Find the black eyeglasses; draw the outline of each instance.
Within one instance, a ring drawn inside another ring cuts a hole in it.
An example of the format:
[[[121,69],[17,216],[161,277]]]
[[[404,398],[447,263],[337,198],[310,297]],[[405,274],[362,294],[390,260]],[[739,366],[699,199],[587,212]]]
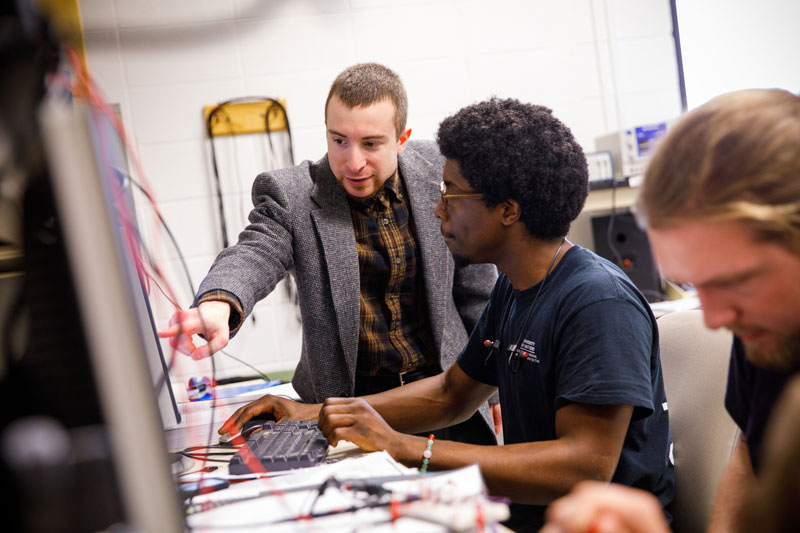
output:
[[[440,184],[440,188],[442,208],[447,211],[447,203],[448,199],[452,199],[469,198],[476,199],[484,197],[479,193],[447,193],[447,186],[443,180]]]

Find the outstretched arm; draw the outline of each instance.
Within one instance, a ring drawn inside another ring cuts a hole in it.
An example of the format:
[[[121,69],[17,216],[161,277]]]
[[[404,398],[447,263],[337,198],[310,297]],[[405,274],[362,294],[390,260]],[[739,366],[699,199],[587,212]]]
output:
[[[455,363],[443,373],[377,394],[362,397],[393,429],[406,433],[418,433],[449,426],[466,420],[496,391],[495,387],[480,382],[470,377]],[[346,403],[347,399],[339,399],[335,401]]]
[[[159,337],[168,338],[171,346],[180,352],[190,356],[196,361],[209,356],[225,347],[228,343],[230,334],[229,323],[230,307],[228,303],[217,301],[207,301],[202,303],[196,308],[177,311],[170,320],[168,327],[157,332]],[[208,342],[201,346],[196,345],[193,339],[193,335],[203,335]]]
[[[447,426],[466,419],[474,413],[478,406],[496,389],[471,379],[456,364],[447,372],[378,394],[357,398],[345,398],[329,399],[326,404],[352,407],[363,406],[371,411],[387,431],[382,432],[385,436],[396,432],[375,412],[376,408],[389,420],[394,428],[406,432],[419,432]],[[270,395],[266,395],[238,409],[223,425],[219,432],[237,433],[242,424],[256,416],[270,415],[279,421],[283,419],[318,419],[322,404],[305,404]],[[366,450],[382,449],[369,444],[365,438],[355,443],[363,443]],[[379,431],[374,431],[373,436],[377,439]],[[376,407],[371,408],[365,399]]]
[[[478,462],[492,494],[511,496],[518,503],[545,504],[569,491],[576,482],[587,479],[609,481],[615,471],[633,410],[632,406],[598,406],[571,404],[558,410],[556,417],[556,440],[498,446],[479,446],[447,441],[435,442],[429,469],[451,469]],[[395,395],[409,392],[410,386],[369,397],[359,398],[328,399],[322,406],[319,425],[333,445],[342,440],[348,440],[367,450],[385,450],[397,460],[409,466],[420,466],[427,439],[396,431],[419,431],[440,426],[430,424],[445,413],[456,413],[456,409],[443,408],[434,398],[424,397],[418,401]],[[456,364],[445,374],[467,383],[471,380]],[[472,401],[480,403],[494,390],[491,386],[478,384],[483,394],[476,394]],[[416,417],[429,426],[411,423]],[[461,418],[457,416],[447,420],[447,425]]]

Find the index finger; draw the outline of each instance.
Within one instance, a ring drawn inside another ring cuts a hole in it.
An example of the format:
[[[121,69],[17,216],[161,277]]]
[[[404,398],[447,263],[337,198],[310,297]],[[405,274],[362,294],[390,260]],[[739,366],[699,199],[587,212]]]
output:
[[[241,417],[249,407],[250,403],[237,409],[222,425],[217,432],[221,434],[226,432],[232,434],[239,432],[243,424],[252,418],[253,415]]]
[[[203,324],[197,320],[199,314],[194,310],[179,310],[169,319],[169,326],[158,331],[157,333],[159,337],[174,337],[180,335],[190,336],[203,332]]]
[[[183,329],[180,324],[174,324],[164,329],[158,330],[157,333],[158,337],[165,338],[170,337],[174,337],[181,333]]]
[[[266,398],[270,395],[267,395],[239,408],[226,420],[218,431],[220,434],[226,432],[231,434],[238,432],[243,424],[256,416],[266,413],[270,414],[274,411],[274,407],[271,402]]]

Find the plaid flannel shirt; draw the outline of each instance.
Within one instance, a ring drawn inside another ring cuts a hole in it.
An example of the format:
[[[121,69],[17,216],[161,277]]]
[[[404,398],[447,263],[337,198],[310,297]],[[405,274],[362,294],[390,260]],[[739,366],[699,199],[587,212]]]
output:
[[[419,253],[415,230],[399,174],[395,174],[373,195],[365,199],[349,198],[358,254],[360,277],[360,325],[357,376],[367,376],[396,374],[435,364],[438,359],[428,318],[428,309],[422,270],[417,260]]]

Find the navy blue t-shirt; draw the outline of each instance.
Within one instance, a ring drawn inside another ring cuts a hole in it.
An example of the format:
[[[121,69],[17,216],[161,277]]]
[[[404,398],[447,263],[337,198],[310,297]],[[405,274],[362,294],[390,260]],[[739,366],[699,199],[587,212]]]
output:
[[[744,434],[754,472],[758,474],[762,459],[762,443],[764,432],[773,409],[790,378],[799,372],[778,372],[757,367],[746,359],[744,346],[738,337],[734,337],[730,362],[725,404],[727,410],[734,421]]]
[[[574,245],[545,280],[537,299],[540,283],[523,291],[514,290],[505,274],[499,277],[489,302],[458,360],[460,367],[473,379],[499,387],[505,444],[556,440],[555,417],[557,409],[572,403],[599,405],[633,405],[634,411],[613,481],[651,491],[666,508],[673,496],[674,472],[670,457],[671,439],[659,354],[657,325],[648,303],[622,271],[609,262],[586,249]],[[544,506],[513,504],[511,526],[535,530],[542,525]],[[512,350],[518,355],[524,350],[529,356],[520,359],[517,373],[507,363]],[[500,348],[490,356],[484,340],[500,340]]]

